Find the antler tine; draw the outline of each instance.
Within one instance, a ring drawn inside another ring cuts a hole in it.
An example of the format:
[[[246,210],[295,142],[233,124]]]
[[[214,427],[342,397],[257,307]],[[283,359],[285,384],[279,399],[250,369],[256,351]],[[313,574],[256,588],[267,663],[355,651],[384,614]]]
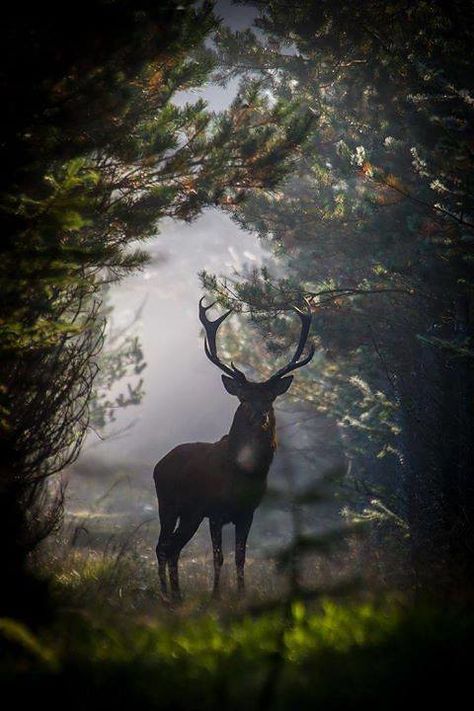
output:
[[[206,333],[206,337],[204,343],[204,347],[206,355],[211,362],[217,366],[227,374],[233,378],[242,381],[247,381],[244,373],[239,370],[231,363],[232,369],[222,363],[217,354],[216,337],[217,332],[220,325],[229,315],[233,311],[231,309],[213,321],[210,321],[207,317],[206,312],[215,305],[215,301],[207,307],[203,305],[204,296],[199,300],[199,318],[204,327]]]
[[[215,356],[217,355],[216,338],[217,331],[221,323],[229,316],[232,311],[232,309],[228,311],[213,321],[209,320],[206,315],[207,311],[213,307],[216,302],[214,302],[206,307],[202,303],[205,297],[202,297],[199,302],[199,318],[205,329],[205,330],[210,352]]]
[[[204,347],[205,353],[208,358],[212,363],[216,365],[224,372],[228,375],[234,378],[236,377],[235,373],[223,363],[218,359],[217,355],[213,355],[208,346],[207,339],[205,339],[204,343]]]
[[[306,307],[306,312],[304,312],[296,306],[293,306],[293,310],[297,313],[301,320],[301,332],[298,346],[292,359],[291,362],[296,362],[300,357],[305,347],[311,324],[312,318],[311,307],[306,297],[304,300]]]
[[[295,306],[292,307],[301,319],[301,332],[297,348],[290,362],[275,373],[270,379],[273,380],[281,377],[292,371],[305,365],[310,362],[314,355],[315,351],[315,346],[311,345],[309,353],[303,360],[299,361],[300,358],[304,350],[310,329],[312,318],[311,307],[306,297],[304,300],[307,310],[305,312]]]

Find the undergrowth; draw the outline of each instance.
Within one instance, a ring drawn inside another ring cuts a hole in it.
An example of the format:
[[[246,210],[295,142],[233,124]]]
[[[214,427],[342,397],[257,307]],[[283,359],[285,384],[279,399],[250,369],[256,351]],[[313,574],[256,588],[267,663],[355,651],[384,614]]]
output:
[[[465,607],[415,606],[408,596],[362,590],[339,599],[291,600],[282,581],[278,588],[268,573],[271,569],[255,559],[255,574],[250,568],[251,593],[244,603],[237,600],[232,582],[224,589],[221,603],[210,602],[210,563],[193,551],[184,563],[185,604],[175,610],[165,607],[159,599],[156,565],[146,540],[137,539],[147,529],[135,525],[135,536],[108,536],[108,529],[84,546],[77,541],[77,524],[48,547],[41,566],[48,579],[55,613],[49,621],[33,628],[12,619],[0,619],[0,686],[3,698],[13,698],[16,706],[45,704],[50,711],[67,706],[69,711],[143,710],[208,711],[274,709],[280,711],[320,708],[328,711],[364,708],[397,709],[422,697],[424,706],[434,701],[453,705],[460,694],[470,693],[471,651],[474,639],[474,611]],[[307,564],[317,578],[325,570]],[[100,545],[90,546],[99,538]]]
[[[0,679],[3,693],[12,693],[17,703],[46,700],[50,709],[66,703],[69,709],[129,708],[131,704],[140,709],[238,709],[244,704],[248,708],[302,709],[307,708],[344,709],[362,706],[393,709],[413,698],[415,691],[421,691],[426,699],[451,700],[469,683],[470,653],[474,630],[473,612],[433,609],[407,610],[398,602],[351,604],[326,600],[313,609],[295,600],[286,615],[281,608],[255,616],[246,614],[220,618],[214,613],[194,617],[170,614],[161,620],[142,622],[129,618],[104,619],[81,611],[63,611],[52,625],[34,633],[16,621],[4,619],[0,624],[3,659]]]

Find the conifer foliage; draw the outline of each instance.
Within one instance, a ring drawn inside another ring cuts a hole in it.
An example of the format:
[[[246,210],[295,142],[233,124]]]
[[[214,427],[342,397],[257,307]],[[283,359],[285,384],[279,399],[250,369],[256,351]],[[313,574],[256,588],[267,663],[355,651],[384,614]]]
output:
[[[370,488],[385,488],[386,508],[407,525],[416,584],[429,590],[442,579],[451,591],[472,589],[472,550],[474,542],[472,320],[472,270],[474,226],[472,115],[474,103],[471,60],[474,22],[471,3],[385,2],[273,2],[251,3],[259,7],[258,32],[232,33],[221,28],[218,49],[221,82],[242,73],[259,81],[277,100],[296,101],[315,116],[315,125],[291,176],[274,192],[251,196],[236,212],[236,220],[245,228],[256,231],[284,264],[285,279],[276,279],[266,270],[220,295],[248,303],[256,314],[280,312],[305,295],[313,303],[315,337],[319,339],[321,356],[304,398],[339,421],[353,473]],[[209,276],[207,286],[219,286]]]
[[[181,92],[203,85],[213,68],[214,59],[204,40],[218,27],[210,3],[87,0],[79,5],[24,7],[23,2],[10,9],[0,51],[4,127],[1,140],[0,215],[2,234],[0,269],[1,395],[0,535],[9,544],[4,552],[4,574],[13,581],[21,578],[26,552],[58,521],[60,499],[45,516],[43,493],[46,479],[77,457],[88,422],[88,404],[104,334],[100,305],[102,285],[143,265],[146,254],[135,245],[157,232],[157,221],[166,216],[190,221],[206,206],[229,207],[238,204],[249,190],[273,185],[285,171],[295,146],[311,121],[288,101],[269,102],[252,82],[227,111],[214,116],[202,100],[183,102]]]

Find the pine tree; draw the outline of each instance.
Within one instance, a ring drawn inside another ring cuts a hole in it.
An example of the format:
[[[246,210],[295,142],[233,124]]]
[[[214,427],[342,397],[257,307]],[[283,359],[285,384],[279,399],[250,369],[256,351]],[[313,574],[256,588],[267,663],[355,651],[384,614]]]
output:
[[[26,557],[39,538],[55,525],[62,506],[58,498],[47,516],[44,497],[48,478],[76,458],[89,420],[88,402],[93,386],[104,329],[100,306],[102,286],[143,265],[146,256],[135,244],[157,233],[157,222],[165,216],[191,221],[205,206],[235,207],[250,190],[271,186],[284,174],[298,138],[304,135],[309,119],[286,100],[271,104],[252,82],[225,112],[214,116],[201,99],[181,106],[173,100],[179,92],[203,85],[214,67],[214,59],[204,40],[218,27],[210,3],[89,0],[79,6],[25,8],[21,2],[10,10],[2,45],[1,82],[5,118],[1,144],[0,213],[2,236],[0,274],[1,379],[0,383],[2,451],[0,479],[0,535],[7,543],[3,559],[4,575],[12,582],[1,590],[8,606],[25,607],[30,590],[22,584]]]
[[[474,528],[472,373],[472,255],[474,205],[472,191],[472,73],[469,60],[473,37],[472,8],[462,1],[445,8],[433,3],[320,3],[300,2],[290,7],[280,1],[259,4],[258,34],[221,32],[218,52],[222,81],[241,73],[257,78],[277,98],[299,102],[318,119],[292,176],[272,195],[255,195],[236,211],[236,218],[243,227],[257,231],[285,264],[287,279],[275,280],[267,274],[232,289],[257,312],[284,308],[303,295],[311,297],[315,313],[315,331],[326,361],[318,364],[318,376],[324,375],[323,387],[308,384],[308,393],[318,406],[332,411],[348,434],[345,438],[360,478],[369,477],[369,484],[384,484],[395,498],[397,515],[408,520],[413,564],[418,585],[431,590],[434,579],[452,591],[472,591],[472,551]]]

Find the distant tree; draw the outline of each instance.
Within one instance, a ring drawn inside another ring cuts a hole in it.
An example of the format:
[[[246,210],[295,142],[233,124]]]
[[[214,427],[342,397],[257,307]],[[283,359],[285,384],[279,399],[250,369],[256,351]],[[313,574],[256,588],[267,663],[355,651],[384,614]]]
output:
[[[419,587],[440,590],[472,592],[474,539],[472,317],[472,254],[474,222],[472,115],[474,103],[470,55],[474,30],[472,5],[461,1],[448,4],[363,1],[289,4],[277,1],[251,3],[259,8],[258,33],[219,31],[218,55],[222,82],[235,75],[256,79],[278,100],[298,101],[318,119],[294,172],[274,194],[257,194],[235,210],[236,220],[245,228],[257,231],[284,263],[286,279],[277,280],[265,271],[248,282],[235,285],[222,298],[243,300],[258,314],[279,311],[304,294],[311,297],[316,316],[314,330],[325,358],[314,364],[319,378],[301,395],[334,414],[341,423],[356,473],[373,485],[383,483],[395,497],[396,515],[408,521],[413,565]]]
[[[287,169],[295,148],[312,120],[287,101],[270,102],[252,82],[224,113],[213,115],[202,100],[180,106],[172,101],[178,92],[203,85],[214,65],[213,57],[203,41],[218,26],[209,3],[89,0],[79,6],[65,7],[15,5],[8,10],[1,48],[0,81],[3,103],[0,188],[1,256],[0,265],[1,395],[0,536],[4,543],[2,571],[8,583],[0,591],[7,606],[25,606],[30,590],[21,585],[27,554],[38,538],[34,531],[48,477],[76,457],[89,420],[88,402],[93,386],[97,355],[102,343],[104,323],[100,308],[102,286],[145,264],[145,254],[134,245],[156,233],[160,217],[192,220],[205,206],[236,206],[250,190],[274,185]],[[51,527],[61,507],[57,502],[49,519]]]
[[[106,288],[102,305],[103,316],[106,321],[105,344],[98,361],[98,372],[94,382],[94,389],[89,400],[90,426],[100,439],[109,438],[123,433],[125,429],[120,429],[119,433],[110,431],[110,426],[116,421],[117,411],[140,404],[145,393],[144,386],[144,372],[147,366],[137,331],[145,301],[140,304],[127,323],[119,326],[114,321],[113,307],[108,301],[108,290]],[[124,428],[129,431],[133,423]]]

